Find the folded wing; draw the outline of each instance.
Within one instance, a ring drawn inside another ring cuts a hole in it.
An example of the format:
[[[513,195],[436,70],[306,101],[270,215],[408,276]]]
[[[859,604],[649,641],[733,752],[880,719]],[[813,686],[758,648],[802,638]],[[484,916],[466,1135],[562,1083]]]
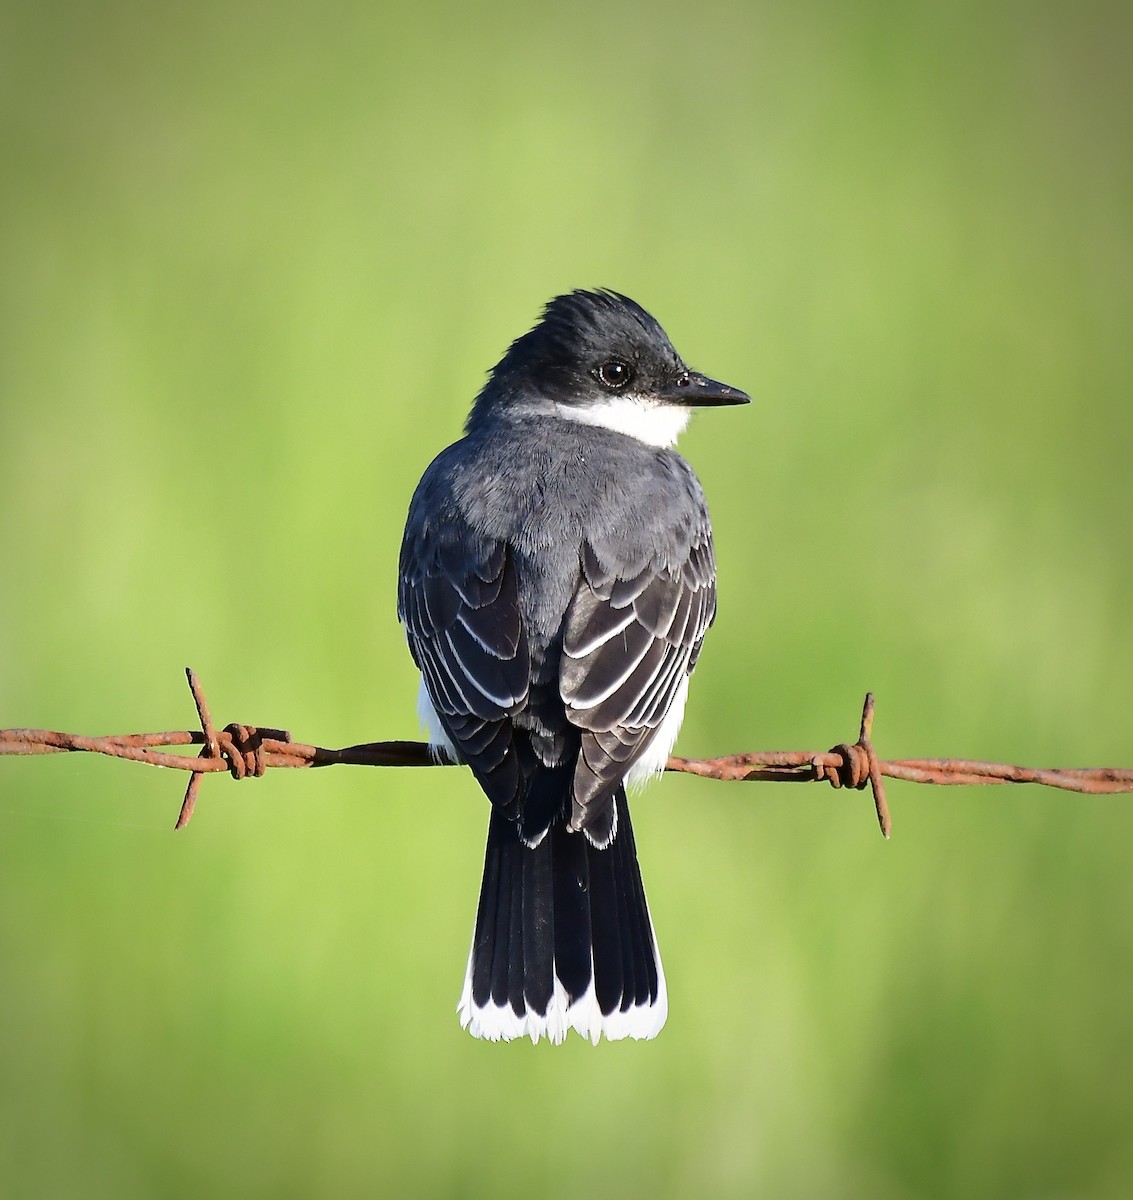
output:
[[[606,845],[615,832],[614,792],[629,770],[646,753],[695,663],[706,631],[715,616],[715,565],[708,531],[691,544],[686,559],[678,565],[661,567],[651,564],[625,578],[587,543],[582,548],[580,581],[567,616],[560,669],[560,689],[570,723],[582,731],[581,750],[574,774],[571,827],[585,830],[596,845]]]

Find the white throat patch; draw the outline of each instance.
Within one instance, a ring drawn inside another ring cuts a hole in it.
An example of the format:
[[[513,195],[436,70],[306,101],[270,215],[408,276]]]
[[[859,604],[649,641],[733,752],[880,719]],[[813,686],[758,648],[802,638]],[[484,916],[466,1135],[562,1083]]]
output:
[[[659,403],[647,397],[631,394],[610,397],[598,403],[576,406],[562,403],[555,405],[558,416],[584,424],[606,428],[630,436],[654,447],[671,447],[688,424],[691,414],[690,409],[681,405]]]

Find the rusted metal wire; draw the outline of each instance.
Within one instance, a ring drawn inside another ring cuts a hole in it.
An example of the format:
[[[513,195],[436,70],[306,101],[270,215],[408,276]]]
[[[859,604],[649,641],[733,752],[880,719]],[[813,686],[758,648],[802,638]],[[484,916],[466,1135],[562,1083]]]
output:
[[[386,741],[333,749],[293,742],[288,731],[232,723],[217,731],[197,675],[189,668],[186,673],[201,729],[92,737],[35,729],[0,729],[0,755],[29,755],[68,752],[88,752],[192,772],[174,828],[183,828],[192,817],[203,774],[227,771],[236,779],[262,776],[268,768],[320,767],[341,764],[394,767],[417,767],[454,764],[431,751],[427,744],[410,741]],[[669,758],[666,770],[722,780],[800,782],[825,780],[835,788],[870,789],[880,829],[887,839],[892,828],[882,777],[923,784],[956,785],[1031,783],[1087,794],[1133,793],[1133,769],[1113,768],[1050,769],[956,759],[879,760],[871,742],[875,700],[871,692],[865,698],[858,740],[854,744],[842,743],[824,752],[756,752],[705,759]],[[201,746],[197,756],[163,752],[161,748]]]

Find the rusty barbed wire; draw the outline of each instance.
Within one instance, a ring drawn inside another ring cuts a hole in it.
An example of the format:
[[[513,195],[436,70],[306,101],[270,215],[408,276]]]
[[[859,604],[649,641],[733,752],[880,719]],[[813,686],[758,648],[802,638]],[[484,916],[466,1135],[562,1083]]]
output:
[[[199,678],[188,668],[186,673],[201,729],[91,737],[37,729],[0,729],[0,756],[87,752],[191,772],[175,827],[183,828],[192,817],[203,775],[227,770],[235,779],[261,776],[270,768],[322,767],[340,764],[394,767],[455,765],[424,743],[412,741],[385,741],[332,749],[294,742],[285,730],[234,723],[216,730]],[[880,829],[888,839],[892,828],[882,777],[922,784],[950,785],[1035,784],[1088,794],[1133,793],[1133,768],[1034,768],[1000,763],[954,759],[880,760],[871,742],[875,700],[871,692],[865,698],[858,740],[853,744],[841,743],[824,752],[752,752],[705,759],[670,757],[666,770],[726,781],[829,782],[834,788],[870,789]],[[201,746],[197,756],[163,752],[162,747]]]

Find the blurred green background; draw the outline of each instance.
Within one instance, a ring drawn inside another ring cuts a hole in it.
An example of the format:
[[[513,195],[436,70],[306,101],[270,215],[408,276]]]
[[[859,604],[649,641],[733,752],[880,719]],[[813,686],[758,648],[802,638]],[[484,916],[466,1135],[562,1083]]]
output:
[[[217,718],[283,726],[322,745],[416,735],[415,676],[394,617],[394,569],[405,508],[420,471],[457,432],[485,372],[552,294],[577,285],[617,287],[656,313],[690,363],[751,391],[752,408],[699,418],[682,442],[715,508],[722,608],[699,668],[679,749],[688,754],[825,746],[855,736],[863,692],[877,691],[876,741],[883,756],[955,755],[1048,765],[1133,765],[1133,414],[1133,91],[1128,4],[521,4],[7,3],[0,21],[0,723],[94,733],[192,726],[183,666],[200,671]],[[638,845],[672,992],[669,1025],[656,1043],[490,1046],[461,1034],[454,1015],[480,879],[486,804],[465,773],[346,769],[207,783],[192,827],[171,833],[184,779],[122,763],[72,756],[0,762],[0,1192],[9,1197],[426,1196],[1126,1197],[1133,1194],[1133,798],[891,786],[895,838],[880,840],[866,794],[670,778],[636,802]]]

